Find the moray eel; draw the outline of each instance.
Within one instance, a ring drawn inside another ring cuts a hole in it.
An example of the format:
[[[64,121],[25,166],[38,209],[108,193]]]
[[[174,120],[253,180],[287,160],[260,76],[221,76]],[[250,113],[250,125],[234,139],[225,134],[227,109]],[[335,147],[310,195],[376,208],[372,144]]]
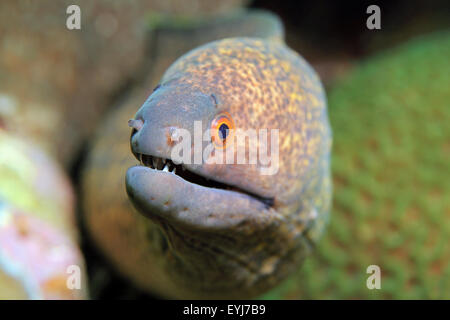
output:
[[[230,38],[209,43],[191,51],[178,59],[165,73],[160,83],[128,124],[132,127],[131,148],[141,165],[131,167],[126,174],[126,189],[130,199],[139,212],[159,227],[163,238],[156,271],[168,282],[164,295],[175,297],[208,298],[251,298],[273,287],[295,270],[310,251],[322,232],[330,208],[331,190],[329,166],[331,143],[331,132],[327,116],[325,94],[319,78],[304,59],[281,42],[252,38]],[[268,133],[256,139],[239,140],[243,133],[252,131]],[[229,152],[231,161],[221,164],[215,156]],[[262,161],[262,144],[270,151],[269,161]],[[252,162],[252,153],[256,148],[258,159]],[[238,162],[240,151],[247,161]]]

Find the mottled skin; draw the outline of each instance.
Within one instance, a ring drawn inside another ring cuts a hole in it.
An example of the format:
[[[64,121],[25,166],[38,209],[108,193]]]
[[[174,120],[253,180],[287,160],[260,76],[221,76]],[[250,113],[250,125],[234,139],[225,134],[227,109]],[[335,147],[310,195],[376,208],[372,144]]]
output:
[[[186,165],[187,170],[253,194],[204,187],[188,182],[177,175],[141,166],[133,167],[127,172],[127,190],[131,200],[141,213],[162,229],[159,249],[153,253],[158,264],[154,269],[161,282],[153,288],[166,296],[202,298],[249,298],[261,293],[277,284],[296,268],[321,233],[329,208],[331,193],[329,166],[331,135],[327,117],[325,95],[319,79],[309,65],[297,54],[280,42],[251,38],[233,38],[210,43],[192,51],[177,60],[163,76],[160,87],[151,95],[135,116],[143,124],[132,137],[131,143],[134,154],[141,153],[169,159],[174,143],[167,138],[173,128],[183,128],[193,133],[193,122],[201,119],[204,129],[209,127],[214,117],[225,111],[231,115],[238,129],[279,129],[279,171],[273,175],[261,175],[259,165],[225,164]],[[273,199],[269,206],[255,196]]]

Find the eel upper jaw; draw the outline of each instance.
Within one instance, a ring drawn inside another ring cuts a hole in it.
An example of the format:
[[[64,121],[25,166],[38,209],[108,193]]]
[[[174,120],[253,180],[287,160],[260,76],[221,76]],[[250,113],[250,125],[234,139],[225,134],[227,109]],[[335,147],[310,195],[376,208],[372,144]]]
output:
[[[133,152],[142,165],[129,168],[127,174],[126,183],[127,191],[133,204],[142,213],[151,217],[155,215],[171,220],[172,218],[178,221],[187,219],[189,224],[205,224],[205,217],[215,212],[216,216],[225,215],[229,212],[248,212],[248,218],[252,215],[259,215],[263,211],[269,211],[273,205],[273,199],[263,198],[232,186],[206,178],[192,171],[182,164],[176,164],[169,159]],[[209,227],[223,225],[224,221],[220,221],[209,217],[207,223]]]

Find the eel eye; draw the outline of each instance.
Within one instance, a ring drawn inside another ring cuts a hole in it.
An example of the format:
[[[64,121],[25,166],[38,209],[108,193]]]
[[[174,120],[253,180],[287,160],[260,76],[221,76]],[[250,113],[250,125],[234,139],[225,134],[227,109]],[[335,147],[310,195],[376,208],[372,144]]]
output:
[[[220,114],[212,121],[211,128],[211,134],[213,143],[219,148],[225,148],[227,141],[231,141],[233,130],[236,128],[230,114],[225,112]]]

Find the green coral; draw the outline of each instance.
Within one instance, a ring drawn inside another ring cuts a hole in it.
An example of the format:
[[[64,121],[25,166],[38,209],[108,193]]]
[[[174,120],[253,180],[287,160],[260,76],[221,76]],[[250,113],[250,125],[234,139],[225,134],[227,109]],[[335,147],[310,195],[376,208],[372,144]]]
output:
[[[450,44],[450,32],[419,38],[368,60],[332,90],[329,96],[329,112],[334,135],[334,145],[332,166],[334,183],[334,201],[330,224],[314,255],[307,260],[298,273],[283,286],[264,298],[339,299],[426,299],[430,298],[450,299]],[[367,275],[366,268],[370,265],[378,265],[381,269],[381,290],[369,290],[366,286]]]

